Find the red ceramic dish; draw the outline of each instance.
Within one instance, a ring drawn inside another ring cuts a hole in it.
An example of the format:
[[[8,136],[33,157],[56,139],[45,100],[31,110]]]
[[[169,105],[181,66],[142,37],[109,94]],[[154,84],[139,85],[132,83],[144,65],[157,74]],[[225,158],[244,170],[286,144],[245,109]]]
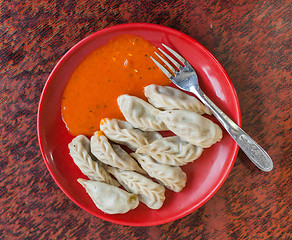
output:
[[[93,215],[108,221],[119,224],[133,226],[148,226],[166,223],[185,216],[200,207],[215,194],[227,177],[237,156],[238,146],[227,133],[223,130],[223,138],[220,142],[205,150],[198,160],[183,167],[188,177],[187,186],[178,194],[166,189],[166,199],[162,208],[158,210],[151,210],[142,203],[135,209],[125,214],[108,215],[104,213],[97,208],[80,184],[76,180],[81,177],[86,178],[74,163],[69,154],[68,143],[74,138],[68,132],[61,116],[61,98],[68,79],[78,64],[93,50],[105,44],[115,35],[127,33],[138,35],[158,46],[164,43],[175,49],[190,62],[198,74],[201,87],[210,98],[232,119],[241,126],[240,110],[237,96],[233,86],[224,69],[211,53],[195,40],[176,30],[154,24],[125,24],[108,28],[95,33],[82,40],[67,52],[58,63],[50,75],[43,90],[39,105],[37,123],[38,137],[41,150],[45,163],[50,173],[57,184],[68,197],[79,206]],[[217,119],[211,118],[217,123]]]

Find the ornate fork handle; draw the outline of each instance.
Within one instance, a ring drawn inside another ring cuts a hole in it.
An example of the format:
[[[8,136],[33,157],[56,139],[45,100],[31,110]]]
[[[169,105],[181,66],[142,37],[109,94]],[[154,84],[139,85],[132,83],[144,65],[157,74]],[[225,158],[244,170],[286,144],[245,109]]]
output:
[[[256,166],[263,171],[268,172],[273,169],[273,163],[271,159],[264,149],[261,147],[246,133],[235,123],[220,109],[209,99],[199,87],[191,86],[190,91],[196,95],[206,106],[210,108],[214,115],[224,127],[227,131],[232,137],[243,151]]]

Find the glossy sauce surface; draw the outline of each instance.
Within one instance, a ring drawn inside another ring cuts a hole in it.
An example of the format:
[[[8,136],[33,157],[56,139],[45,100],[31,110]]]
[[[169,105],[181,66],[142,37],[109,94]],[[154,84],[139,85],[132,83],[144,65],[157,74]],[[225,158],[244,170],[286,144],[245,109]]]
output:
[[[83,134],[89,136],[99,129],[99,123],[102,118],[115,118],[124,119],[118,107],[117,102],[118,96],[125,94],[134,95],[145,99],[144,94],[144,87],[150,84],[169,85],[170,81],[156,66],[150,58],[158,49],[150,43],[139,36],[128,34],[123,34],[115,37],[102,47],[95,50],[84,59],[74,71],[69,80],[64,91],[62,101],[62,117],[69,131],[73,135]]]

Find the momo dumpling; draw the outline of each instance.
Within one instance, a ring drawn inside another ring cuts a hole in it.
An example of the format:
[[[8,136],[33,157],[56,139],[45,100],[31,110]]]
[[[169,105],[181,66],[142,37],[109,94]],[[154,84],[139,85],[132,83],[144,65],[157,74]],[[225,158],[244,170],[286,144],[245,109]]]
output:
[[[150,179],[138,173],[132,171],[122,170],[109,167],[109,172],[115,176],[115,177],[125,189],[129,192],[133,193],[138,196],[139,200],[145,204],[152,209],[157,209],[161,208],[164,202],[165,198],[165,190],[164,186],[154,182]]]
[[[125,94],[120,96],[119,96],[117,100],[119,107],[126,120],[132,124],[135,128],[138,128],[144,131],[157,131],[168,130],[164,123],[160,118],[158,115],[159,115],[160,110],[157,109],[147,102],[137,97]]]
[[[80,135],[76,137],[68,144],[69,149],[69,153],[71,156],[74,162],[79,168],[83,174],[87,176],[89,179],[94,180],[102,181],[112,185],[119,186],[120,184],[110,176],[110,175],[104,168],[100,162],[91,154],[90,149],[90,141],[87,137],[83,135]]]
[[[150,144],[139,147],[135,152],[138,153],[146,154],[154,158],[157,162],[168,165],[177,166],[181,166],[185,165],[190,162],[192,162],[201,156],[203,149],[202,147],[199,147],[189,143],[177,136],[170,137],[166,137],[155,141]]]
[[[131,170],[136,171],[142,173],[146,173],[131,156],[117,144],[111,144],[103,133],[102,131],[99,131],[94,133],[94,134],[91,138],[91,150],[92,154],[102,162],[105,164],[121,169],[126,170]]]
[[[104,183],[99,181],[87,180],[79,178],[77,181],[82,185],[97,207],[97,208],[106,213],[111,214],[120,214],[125,213],[132,209],[134,209],[138,206],[139,202],[138,197],[134,194],[129,193],[121,188]]]
[[[196,98],[185,93],[178,89],[171,87],[167,86],[163,86],[152,84],[145,87],[144,90],[145,95],[148,99],[149,103],[150,103],[159,109],[166,110],[176,109],[194,111],[200,114],[207,114],[211,115],[212,114],[209,108],[204,105]]]
[[[154,141],[154,140],[161,139],[162,137],[158,132],[154,131],[142,131],[139,129],[134,128],[129,122],[116,119],[110,119],[106,118],[101,120],[100,127],[101,131],[103,131],[107,138],[108,138],[114,142],[125,145],[131,149],[134,150],[141,146],[146,145]]]
[[[205,148],[209,147],[222,139],[222,132],[221,128],[210,120],[206,118],[195,112],[188,111],[184,110],[169,110],[158,113],[159,115],[169,129],[171,131],[186,141],[192,144]]]
[[[180,167],[176,166],[171,166],[163,164],[158,163],[151,157],[145,154],[131,153],[131,156],[135,158],[140,164],[145,171],[150,175],[148,176],[155,178],[159,182],[169,189],[175,192],[179,192],[185,187],[187,179],[187,175],[186,174]]]

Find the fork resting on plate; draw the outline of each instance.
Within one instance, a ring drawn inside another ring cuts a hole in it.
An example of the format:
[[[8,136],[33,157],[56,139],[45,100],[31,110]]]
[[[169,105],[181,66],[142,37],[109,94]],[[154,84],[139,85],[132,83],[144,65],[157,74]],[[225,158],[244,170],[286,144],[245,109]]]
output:
[[[156,56],[168,67],[166,68],[152,57],[151,58],[154,62],[163,72],[175,85],[183,90],[190,92],[196,95],[212,112],[226,130],[236,142],[243,151],[254,164],[260,169],[266,172],[272,171],[273,167],[273,163],[271,159],[264,149],[262,148],[246,133],[234,122],[220,109],[213,103],[199,87],[198,78],[196,73],[192,66],[180,55],[169,47],[164,44],[161,44],[178,60],[176,60],[164,51],[158,47],[159,51],[174,65],[172,65],[165,59],[155,52]]]

